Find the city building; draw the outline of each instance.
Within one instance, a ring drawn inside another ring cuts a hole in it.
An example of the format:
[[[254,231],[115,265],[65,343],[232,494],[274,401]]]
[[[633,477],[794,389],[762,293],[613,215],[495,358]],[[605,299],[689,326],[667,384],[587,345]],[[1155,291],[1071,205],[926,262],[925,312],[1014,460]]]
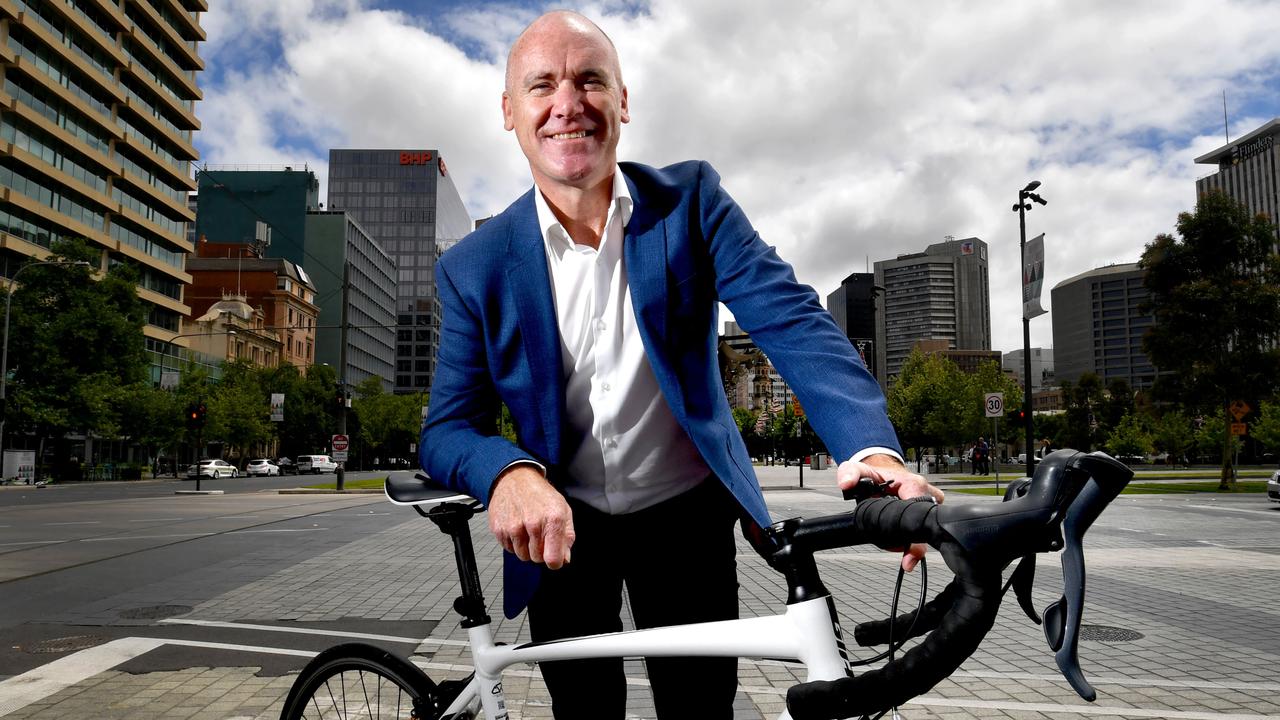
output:
[[[1136,263],[1112,265],[1090,270],[1058,283],[1051,292],[1055,376],[1058,382],[1076,383],[1083,374],[1091,372],[1101,377],[1105,384],[1115,380],[1124,380],[1134,389],[1151,388],[1158,373],[1142,349],[1142,336],[1152,323],[1151,316],[1140,312],[1139,307],[1149,296],[1143,285],[1143,272]]]
[[[146,346],[153,361],[152,380],[158,382],[162,366],[185,344],[182,323],[191,311],[184,302],[183,288],[190,280],[183,263],[192,249],[185,226],[195,219],[187,204],[187,194],[196,188],[190,163],[198,158],[191,134],[200,127],[193,106],[202,96],[195,79],[204,66],[196,48],[205,38],[199,15],[208,9],[207,0],[131,0],[127,3],[96,0],[13,0],[0,3],[0,61],[3,65],[3,88],[0,92],[0,272],[11,279],[26,260],[45,258],[54,239],[79,236],[100,250],[100,270],[119,262],[134,264],[140,275],[137,293],[150,309],[144,329]]]
[[[308,275],[314,284],[320,332],[316,335],[316,361],[338,368],[338,376],[351,386],[357,385],[372,375],[381,378],[386,389],[392,385],[396,358],[395,262],[349,213],[342,211],[313,211],[306,214],[305,234],[312,268]],[[345,354],[346,368],[342,367],[343,349],[341,328],[345,320],[347,327]],[[344,268],[346,272],[345,310],[343,301]]]
[[[874,263],[874,286],[883,287],[882,311],[876,314],[875,367],[883,370],[878,379],[886,393],[914,346],[924,340],[944,340],[949,350],[991,350],[990,305],[987,244],[977,237],[958,240],[952,239],[927,246],[924,251]]]
[[[752,410],[779,408],[794,401],[794,393],[766,356],[735,321],[726,321],[719,343],[719,363],[727,399],[731,407]]]
[[[190,350],[221,360],[244,360],[257,367],[273,367],[279,364],[282,349],[281,332],[268,327],[262,310],[252,307],[243,295],[228,294],[191,322],[191,330],[199,334],[190,337]]]
[[[307,168],[252,166],[207,166],[197,173],[198,191],[195,238],[217,244],[234,244],[257,246],[259,256],[281,258],[308,269],[311,265],[305,233],[307,211],[319,210],[319,182],[314,172]]]
[[[192,310],[192,316],[198,318],[230,295],[242,297],[249,306],[262,314],[266,327],[278,331],[281,348],[277,356],[278,362],[296,366],[303,372],[315,362],[316,327],[320,309],[315,303],[316,291],[306,271],[291,261],[280,258],[257,256],[253,246],[239,243],[224,244],[203,242],[197,245],[198,256],[187,260],[187,268],[193,279],[186,291],[186,299]]]
[[[982,365],[993,363],[999,365],[1001,358],[1000,352],[992,350],[957,350],[950,347],[948,340],[921,340],[916,343],[913,349],[918,349],[926,355],[938,355],[952,362],[961,371],[967,373],[976,373]]]
[[[854,273],[844,279],[839,288],[827,296],[827,308],[837,325],[858,351],[864,363],[873,376],[880,380],[875,349],[876,325],[876,292],[875,275],[871,273]]]
[[[472,231],[472,222],[445,162],[438,150],[330,149],[328,208],[347,211],[386,251],[396,262],[394,317],[399,326],[395,346],[394,388],[397,393],[420,392],[430,387],[439,341],[440,307],[434,283],[434,264],[442,251]]]
[[[1033,395],[1044,389],[1056,386],[1056,381],[1053,354],[1053,350],[1044,348],[1031,348],[1030,356],[1031,360],[1032,391]],[[1025,353],[1023,349],[1020,349],[1004,353],[1002,362],[1004,371],[1013,376],[1025,390],[1026,382],[1024,377],[1025,363]]]
[[[1222,191],[1245,205],[1252,212],[1265,214],[1274,223],[1280,223],[1280,147],[1280,118],[1275,118],[1241,137],[1195,159],[1195,163],[1217,165],[1217,172],[1198,179],[1196,185],[1198,195],[1214,189]],[[1280,228],[1277,228],[1278,242],[1280,242]],[[1280,243],[1276,251],[1280,252]]]

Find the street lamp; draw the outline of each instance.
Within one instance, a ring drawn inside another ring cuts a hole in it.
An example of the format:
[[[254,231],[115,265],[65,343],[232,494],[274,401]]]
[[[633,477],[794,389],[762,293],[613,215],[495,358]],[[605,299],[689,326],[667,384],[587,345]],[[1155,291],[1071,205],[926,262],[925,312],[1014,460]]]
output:
[[[10,279],[6,292],[6,304],[3,335],[3,349],[0,353],[0,458],[2,458],[5,423],[5,417],[7,413],[7,356],[11,303],[13,290],[18,278],[23,272],[31,267],[45,265],[69,266],[78,267],[92,267],[91,263],[84,261],[38,261],[28,263],[19,268]]]
[[[1032,397],[1032,387],[1029,324],[1031,318],[1027,317],[1025,300],[1023,306],[1024,354],[1024,414],[1026,457],[1026,473],[1028,477],[1033,476],[1034,468]],[[1044,206],[1048,204],[1042,197],[1034,192],[1042,184],[1037,180],[1033,180],[1018,192],[1018,201],[1011,209],[1019,214],[1020,232],[1020,275],[1025,272],[1026,260],[1025,256],[1026,238],[1025,213],[1034,207],[1027,199]]]

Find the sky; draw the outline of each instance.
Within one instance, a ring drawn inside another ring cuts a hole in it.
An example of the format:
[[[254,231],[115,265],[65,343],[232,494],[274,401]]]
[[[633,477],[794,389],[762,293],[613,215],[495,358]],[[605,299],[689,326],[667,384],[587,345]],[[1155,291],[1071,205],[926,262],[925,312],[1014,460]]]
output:
[[[1055,284],[1095,267],[1138,261],[1146,242],[1174,230],[1178,213],[1194,208],[1196,179],[1216,171],[1193,160],[1280,115],[1280,2],[1238,0],[975,2],[944,0],[929,3],[735,0],[608,0],[559,4],[446,0],[218,0],[201,18],[208,35],[196,143],[207,165],[307,164],[320,177],[323,200],[329,148],[438,149],[474,219],[500,212],[531,186],[530,172],[513,135],[503,130],[500,106],[506,50],[525,25],[544,10],[569,7],[594,18],[618,47],[632,120],[623,129],[618,158],[659,166],[688,159],[709,160],[762,236],[824,300],[850,274],[950,237],[979,237],[990,245],[993,348],[1007,352],[1022,347],[1017,191],[1035,179],[1047,203],[1026,214],[1028,237],[1045,233],[1045,299]],[[1052,347],[1051,314],[1031,321],[1031,346]]]

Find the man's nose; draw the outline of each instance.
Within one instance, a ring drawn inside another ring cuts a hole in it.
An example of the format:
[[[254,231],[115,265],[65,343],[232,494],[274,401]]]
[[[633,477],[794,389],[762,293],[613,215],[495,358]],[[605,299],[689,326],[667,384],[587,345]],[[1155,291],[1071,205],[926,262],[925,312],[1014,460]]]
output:
[[[553,111],[557,117],[575,117],[583,111],[582,92],[573,82],[567,81],[559,84],[553,98]]]

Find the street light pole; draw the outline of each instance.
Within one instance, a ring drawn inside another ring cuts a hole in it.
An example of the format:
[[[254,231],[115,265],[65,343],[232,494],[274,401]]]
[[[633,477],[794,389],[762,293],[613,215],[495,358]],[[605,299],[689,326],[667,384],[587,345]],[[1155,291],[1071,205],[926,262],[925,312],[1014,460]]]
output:
[[[1032,408],[1033,387],[1031,373],[1030,341],[1029,326],[1030,319],[1027,314],[1024,294],[1023,310],[1024,360],[1024,414],[1026,457],[1026,476],[1031,477],[1034,472],[1034,434]],[[1026,261],[1026,239],[1025,212],[1032,209],[1032,205],[1025,201],[1029,199],[1046,206],[1046,201],[1034,192],[1040,185],[1040,181],[1032,181],[1019,191],[1018,202],[1012,208],[1019,214],[1020,236],[1020,274],[1025,275]],[[1026,277],[1022,277],[1022,286],[1025,294]]]
[[[26,270],[35,266],[64,266],[91,267],[91,263],[84,261],[38,261],[25,264],[19,268],[10,279],[6,292],[6,300],[3,337],[3,348],[0,352],[0,468],[2,468],[3,445],[5,426],[5,420],[7,416],[7,360],[11,303],[14,288],[20,275]]]

